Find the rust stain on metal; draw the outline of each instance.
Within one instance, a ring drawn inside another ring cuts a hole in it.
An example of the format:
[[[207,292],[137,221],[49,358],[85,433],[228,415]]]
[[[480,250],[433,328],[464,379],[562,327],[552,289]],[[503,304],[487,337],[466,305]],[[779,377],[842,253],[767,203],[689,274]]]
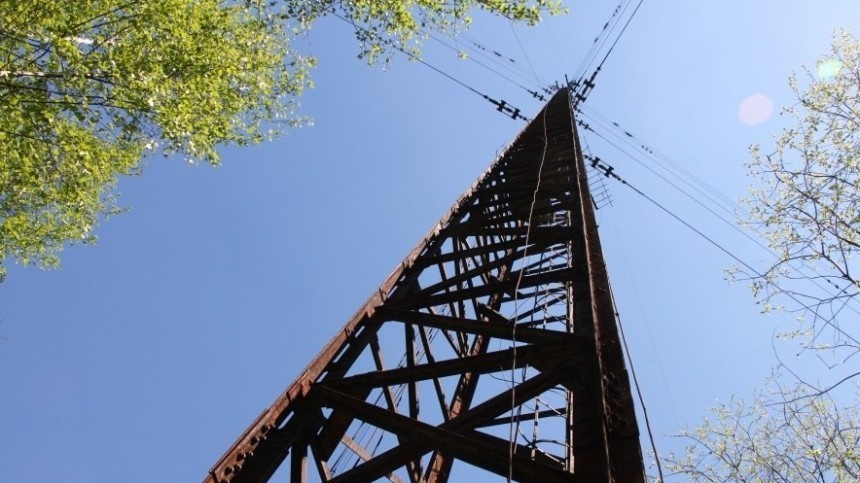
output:
[[[250,426],[210,470],[205,483],[266,482],[289,457],[291,481],[305,482],[311,470],[318,481],[448,481],[458,460],[496,475],[522,481],[645,482],[636,422],[583,161],[567,90],[561,90],[416,246],[286,390]]]

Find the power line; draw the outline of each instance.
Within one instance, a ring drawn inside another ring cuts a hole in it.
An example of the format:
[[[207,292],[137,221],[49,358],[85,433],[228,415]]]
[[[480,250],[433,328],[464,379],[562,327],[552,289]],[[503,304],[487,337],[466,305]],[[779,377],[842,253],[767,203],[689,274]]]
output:
[[[583,129],[590,131],[627,156],[686,197],[704,209],[725,224],[764,250],[772,253],[768,247],[732,222],[718,213],[695,196],[691,194],[678,185],[659,173],[646,163],[631,154],[601,134],[595,131],[588,124],[580,124]],[[601,161],[599,157],[594,157],[590,159],[594,166]]]
[[[615,47],[629,26],[632,20],[638,12],[644,0],[639,0],[639,1],[632,14],[628,18],[621,31],[616,37],[609,49],[606,53],[598,66],[596,70],[599,71],[610,55],[613,51]]]
[[[504,100],[497,100],[490,97],[484,93],[438,68],[396,44],[391,44],[395,49],[408,56],[409,58],[418,62],[475,94],[489,102],[495,106],[497,111],[509,117],[514,120],[520,120],[528,122],[530,119],[522,115],[521,110],[509,104]],[[358,25],[354,22],[344,17],[336,12],[331,12],[335,17],[350,25],[357,31],[364,35],[372,37],[379,38],[378,35]]]
[[[529,67],[534,78],[539,84],[543,84],[539,78],[531,62],[527,52],[522,43],[517,33],[512,20],[509,20],[509,24],[512,32]]]
[[[646,169],[724,223],[776,259],[781,259],[772,249],[733,222],[720,215],[698,198],[657,172],[644,161],[635,155],[622,148],[608,138],[596,131],[588,124],[578,119],[577,124],[584,129],[593,133]],[[736,209],[743,210],[740,206],[730,200],[715,189],[664,156],[669,165],[674,166],[681,174],[673,172],[671,168],[661,165],[662,168],[692,188],[715,205],[732,214],[734,213],[684,179],[684,175],[692,179]],[[820,273],[816,268],[804,262],[802,267],[812,271],[817,277],[807,277],[814,286],[830,296],[835,300],[842,297],[851,285],[841,288]],[[625,141],[636,138],[627,131],[623,131],[617,123],[612,122],[613,127],[623,132],[624,136],[617,136]],[[659,159],[655,157],[654,151],[646,147],[644,143],[639,146],[651,159],[659,164]],[[821,278],[840,292],[833,294],[816,279]],[[860,310],[847,302],[842,305],[856,314],[860,314]],[[589,158],[593,163],[596,168],[595,159]],[[753,230],[759,236],[763,236],[760,232]],[[803,273],[803,269],[797,269],[799,273]],[[596,158],[596,162],[600,162],[600,158]],[[576,112],[582,112],[580,108]],[[850,298],[850,294],[845,296]]]
[[[611,283],[607,280],[609,284],[610,299],[611,299],[618,328],[624,352],[625,353],[630,367],[630,371],[642,411],[649,439],[656,463],[660,482],[665,482],[661,462],[657,449],[647,409],[642,391],[636,374],[632,356],[628,346],[621,319]]]
[[[629,0],[620,0],[619,3],[613,11],[609,18],[593,41],[589,49],[580,64],[574,72],[577,79],[584,75],[596,58],[600,49],[606,42],[611,31],[614,30],[620,16],[629,4]]]
[[[466,43],[471,46],[472,50],[500,65],[503,65],[508,70],[522,76],[532,82],[533,80],[528,69],[524,67],[511,56],[506,54],[495,48],[488,47],[484,45],[474,37],[464,32],[458,32],[457,37],[463,38]]]
[[[466,60],[473,62],[493,73],[502,79],[507,81],[532,95],[535,98],[542,102],[546,101],[545,97],[535,89],[530,89],[507,75],[480,61],[471,56],[466,55]],[[429,32],[423,32],[430,38],[459,54],[460,50]]]
[[[591,91],[595,86],[595,80],[605,63],[638,12],[644,0],[640,0],[622,27],[620,32],[616,35],[609,48],[589,78],[585,79],[586,72],[594,61],[599,55],[600,50],[608,41],[610,35],[630,5],[630,0],[622,0],[611,16],[609,21],[604,25],[603,29],[596,39],[586,58],[581,65],[582,71],[577,79],[569,84],[574,94],[574,104],[584,103]]]
[[[710,201],[728,214],[734,215],[736,210],[743,211],[743,207],[733,200],[727,197],[706,182],[665,155],[648,146],[646,142],[628,130],[622,127],[616,122],[612,121],[596,112],[592,108],[581,105],[577,107],[577,112],[588,118],[595,123],[600,124],[624,143],[638,150],[674,177]],[[584,129],[591,129],[586,123]]]
[[[805,309],[815,313],[814,309],[800,300],[794,293],[786,290],[781,287],[773,281],[768,281],[765,276],[745,261],[725,247],[651,197],[622,178],[616,173],[614,167],[598,160],[595,165],[604,172],[605,176],[612,178],[626,186],[692,231],[747,269],[752,274],[758,278],[764,280],[771,286],[779,292],[785,295]],[[823,323],[829,326],[838,333],[844,336],[850,341],[855,344],[860,345],[859,341],[831,321],[826,319],[821,319]]]

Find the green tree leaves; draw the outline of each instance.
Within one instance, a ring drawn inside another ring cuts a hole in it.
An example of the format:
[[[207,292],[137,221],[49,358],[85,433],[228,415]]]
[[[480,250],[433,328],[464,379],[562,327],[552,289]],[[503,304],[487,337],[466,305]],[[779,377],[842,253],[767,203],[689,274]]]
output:
[[[836,403],[801,386],[785,390],[775,383],[775,395],[757,395],[753,401],[733,400],[712,410],[712,417],[694,429],[683,432],[680,436],[689,443],[683,455],[669,455],[668,468],[675,474],[682,474],[687,481],[703,482],[852,482],[860,480],[860,455],[857,450],[857,443],[860,438],[860,415],[856,407],[850,406],[839,409]]]
[[[467,28],[472,20],[468,13],[476,8],[517,21],[533,25],[539,22],[543,14],[558,14],[564,10],[559,0],[464,0],[454,1],[428,0],[349,0],[318,2],[308,2],[300,0],[287,0],[294,10],[305,9],[304,18],[313,18],[327,12],[339,14],[356,25],[356,36],[361,44],[360,56],[372,63],[390,54],[393,47],[404,51],[413,56],[418,56],[420,52],[420,41],[429,30],[455,32],[461,28]]]
[[[837,317],[860,292],[856,254],[860,246],[860,41],[847,31],[834,35],[831,51],[803,76],[792,75],[789,82],[797,97],[797,103],[783,110],[792,124],[775,137],[772,150],[752,145],[748,171],[755,183],[746,201],[751,211],[746,223],[761,233],[778,259],[763,273],[746,274],[759,301],[768,309],[775,296],[789,295],[806,317],[800,317],[798,328],[785,337],[802,336],[802,348],[813,350],[817,359],[826,364],[828,376],[842,379],[821,389],[818,372],[812,381],[801,379],[801,371],[787,370],[796,383],[789,387],[777,376],[770,381],[770,394],[759,395],[751,402],[736,400],[713,410],[713,418],[680,435],[690,443],[685,454],[669,456],[670,467],[692,481],[797,481],[844,482],[860,480],[860,458],[858,451],[860,415],[856,408],[856,386],[845,385],[860,374],[848,368],[852,357],[860,351],[860,344],[853,334],[855,328],[839,322]]]
[[[296,113],[298,97],[312,84],[308,73],[316,61],[293,49],[291,40],[308,30],[317,18],[334,13],[354,23],[361,56],[372,62],[388,55],[395,48],[417,53],[425,29],[454,31],[469,24],[468,12],[475,7],[533,24],[543,12],[560,10],[556,0],[462,0],[451,2],[432,0],[158,0],[15,0],[0,3],[0,278],[5,274],[2,262],[11,259],[44,267],[58,266],[58,253],[66,243],[93,241],[92,230],[102,215],[118,212],[113,191],[118,176],[138,173],[141,158],[154,152],[182,155],[191,162],[219,163],[218,147],[226,144],[245,145],[266,140],[303,121]]]
[[[267,10],[250,5],[207,0],[120,1],[50,1],[5,2],[0,7],[0,261],[9,258],[50,268],[58,264],[57,254],[66,242],[88,242],[100,215],[117,211],[111,190],[118,176],[135,172],[143,155],[159,149],[167,154],[179,153],[194,161],[219,162],[217,145],[255,143],[298,121],[294,114],[295,100],[309,83],[307,72],[314,62],[290,50],[291,31],[287,23],[275,21]]]

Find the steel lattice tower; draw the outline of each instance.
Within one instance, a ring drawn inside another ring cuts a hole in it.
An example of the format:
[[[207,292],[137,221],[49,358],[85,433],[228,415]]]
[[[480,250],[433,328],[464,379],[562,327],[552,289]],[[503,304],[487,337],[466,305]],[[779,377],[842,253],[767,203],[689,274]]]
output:
[[[447,482],[456,460],[486,472],[519,481],[641,482],[645,479],[636,421],[606,272],[568,91],[563,88],[425,237],[289,387],[248,429],[211,470],[206,483],[267,481],[289,456],[290,481],[364,482],[385,479],[395,482]]]

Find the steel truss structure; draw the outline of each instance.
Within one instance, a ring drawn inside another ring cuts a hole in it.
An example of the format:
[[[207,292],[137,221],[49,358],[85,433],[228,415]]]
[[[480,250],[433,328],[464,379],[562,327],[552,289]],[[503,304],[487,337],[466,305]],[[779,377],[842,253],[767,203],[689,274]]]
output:
[[[387,479],[393,482],[443,482],[480,472],[520,481],[641,482],[645,479],[636,421],[590,195],[568,91],[563,88],[426,236],[270,408],[266,409],[213,467],[205,481],[209,483],[267,481],[274,475],[288,474],[291,481],[364,482]]]

